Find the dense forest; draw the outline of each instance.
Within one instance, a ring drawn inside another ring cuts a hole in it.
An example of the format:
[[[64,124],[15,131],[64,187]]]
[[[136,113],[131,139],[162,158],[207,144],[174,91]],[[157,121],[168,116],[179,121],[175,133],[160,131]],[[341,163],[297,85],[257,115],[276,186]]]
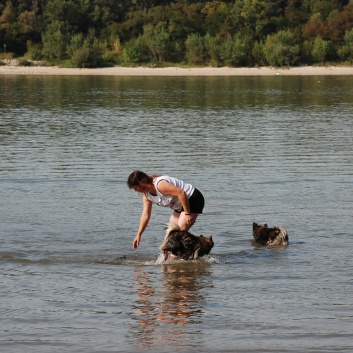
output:
[[[353,0],[340,1],[336,0],[236,0],[228,1],[174,0],[0,0],[0,62],[7,58],[23,58],[24,62],[41,61],[74,67],[91,67],[117,65],[170,65],[255,66],[291,66],[309,64],[338,63],[351,63],[353,59]]]

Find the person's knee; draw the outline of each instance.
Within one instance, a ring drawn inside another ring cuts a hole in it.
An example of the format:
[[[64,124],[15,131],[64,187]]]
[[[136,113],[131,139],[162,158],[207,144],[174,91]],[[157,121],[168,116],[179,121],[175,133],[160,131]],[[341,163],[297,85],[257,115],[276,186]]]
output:
[[[191,227],[188,227],[188,225],[186,223],[185,217],[180,217],[178,221],[178,225],[181,230],[187,230]]]
[[[196,220],[196,217],[193,217],[191,222],[187,222],[187,221],[186,217],[180,217],[178,223],[180,229],[183,230],[188,231],[194,224]]]

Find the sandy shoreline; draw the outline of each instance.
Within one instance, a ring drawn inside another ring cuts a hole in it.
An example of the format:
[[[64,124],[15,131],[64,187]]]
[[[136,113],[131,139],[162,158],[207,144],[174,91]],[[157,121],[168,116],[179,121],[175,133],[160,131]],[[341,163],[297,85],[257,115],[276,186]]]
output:
[[[283,69],[267,67],[255,68],[227,68],[229,67],[215,68],[210,67],[204,68],[179,68],[175,67],[159,68],[137,67],[119,67],[88,69],[60,68],[56,67],[32,66],[28,67],[18,66],[0,66],[0,75],[49,75],[54,76],[58,75],[81,76],[145,76],[234,76],[272,76],[276,75],[291,76],[330,76],[353,75],[353,67],[343,67],[329,66],[321,67],[311,66],[295,67],[287,69]]]

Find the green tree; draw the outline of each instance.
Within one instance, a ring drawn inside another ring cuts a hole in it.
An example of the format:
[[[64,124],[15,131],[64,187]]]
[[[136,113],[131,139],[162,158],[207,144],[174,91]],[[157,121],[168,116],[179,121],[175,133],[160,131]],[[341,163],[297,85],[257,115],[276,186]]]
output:
[[[145,26],[144,29],[143,40],[151,55],[152,60],[159,61],[165,61],[166,57],[171,54],[171,47],[172,49],[170,35],[166,28],[164,24],[160,23],[160,24],[156,26],[150,25]]]
[[[266,12],[266,2],[263,0],[243,0],[243,7],[241,12],[241,16],[248,31],[249,30],[253,33],[256,38],[262,38],[262,32],[264,28],[268,21],[268,18]]]
[[[264,56],[267,62],[272,66],[289,66],[293,65],[297,62],[299,58],[300,48],[298,44],[296,44],[294,34],[289,30],[281,31],[275,34],[267,36],[266,40],[263,47]]]
[[[85,39],[83,33],[77,33],[70,38],[70,41],[66,49],[67,53],[69,56],[73,56],[73,55],[77,50],[81,49],[84,45]]]
[[[204,63],[205,55],[205,48],[204,39],[201,35],[197,33],[193,33],[188,36],[185,42],[186,52],[186,61],[192,64],[200,64]]]
[[[64,22],[68,25],[68,30],[75,33],[84,32],[87,27],[86,20],[82,12],[83,7],[81,6],[80,2],[72,0],[49,0],[45,7],[44,13],[43,15],[45,19],[46,24],[50,26],[54,22]]]
[[[204,44],[205,48],[206,58],[208,60],[211,65],[216,67],[220,65],[221,61],[220,53],[220,49],[221,47],[219,38],[217,37],[211,36],[208,32],[204,38]]]
[[[102,53],[105,48],[105,44],[100,42],[97,36],[96,30],[94,28],[90,28],[86,37],[84,41],[81,49],[76,50],[73,54],[71,59],[71,63],[76,67],[93,67],[104,66],[105,64],[102,59]]]
[[[285,9],[285,18],[287,22],[289,27],[293,28],[300,27],[308,21],[310,17],[309,4],[306,4],[305,1],[297,0],[288,0]]]
[[[43,49],[42,51],[44,58],[50,61],[59,62],[67,57],[66,52],[67,43],[69,42],[69,38],[68,27],[66,23],[62,21],[55,21],[48,25],[47,29],[43,35],[42,39],[43,45]]]
[[[263,43],[259,41],[255,41],[252,46],[251,56],[253,59],[252,65],[259,66],[263,66],[267,64],[266,60],[264,56]]]
[[[204,18],[201,12],[203,4],[198,2],[192,3],[177,2],[175,3],[171,3],[166,10],[167,14],[168,29],[172,37],[173,41],[177,41],[184,42],[189,34],[194,33],[204,34]]]
[[[16,19],[17,16],[15,7],[13,5],[12,1],[7,1],[6,4],[2,10],[2,12],[0,18],[0,27],[4,29],[8,29],[9,28],[15,23]]]
[[[225,64],[231,66],[245,66],[250,64],[251,60],[251,52],[252,46],[248,39],[248,37],[241,34],[242,33],[237,33],[234,37],[229,37],[222,43],[221,48],[221,57],[224,63]]]
[[[229,15],[230,11],[230,4],[223,1],[214,1],[210,2],[207,2],[204,7],[201,11],[205,18],[203,27],[205,32],[213,36],[219,35],[224,37],[232,34],[234,30],[233,24],[231,20]]]
[[[349,30],[347,30],[345,34],[344,43],[338,50],[338,54],[341,60],[348,60],[351,62],[353,62],[353,29]]]
[[[323,19],[327,19],[332,12],[336,10],[342,11],[342,4],[343,2],[339,0],[315,0],[317,1],[313,1],[312,8],[312,13],[315,14],[320,14],[320,15]]]
[[[307,41],[307,40],[303,42],[301,49],[301,58],[303,62],[309,65],[313,64],[313,61],[312,52],[314,45],[314,41]]]
[[[126,43],[122,51],[122,61],[123,63],[132,64],[130,63],[137,64],[143,62],[144,58],[144,47],[143,43],[142,36],[141,36],[136,39],[131,40],[130,42]]]
[[[37,20],[38,20],[35,12],[33,11],[27,11],[27,10],[23,12],[18,16],[18,22],[21,28],[22,33],[27,34],[31,33],[34,31]]]
[[[17,47],[18,38],[20,31],[19,26],[15,23],[16,15],[16,10],[11,1],[7,1],[6,4],[2,5],[2,11],[0,14],[0,31],[2,39],[2,43],[4,43],[7,47],[7,52],[14,51]]]
[[[325,40],[319,37],[317,37],[314,42],[313,48],[312,51],[312,56],[315,62],[321,63],[325,63],[328,59],[332,58],[334,51],[332,42],[329,40]]]

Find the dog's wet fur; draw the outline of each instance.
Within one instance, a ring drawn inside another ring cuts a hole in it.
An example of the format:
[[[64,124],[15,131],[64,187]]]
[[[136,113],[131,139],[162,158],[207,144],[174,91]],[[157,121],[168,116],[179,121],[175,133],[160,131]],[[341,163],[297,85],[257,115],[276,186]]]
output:
[[[193,235],[187,231],[180,229],[178,225],[170,222],[167,226],[165,238],[163,243],[160,247],[160,249],[164,254],[164,261],[168,260],[168,252],[170,251],[173,255],[185,260],[195,260],[205,255],[209,254],[214,245],[212,237],[197,236]]]
[[[280,227],[276,226],[270,229],[267,224],[261,225],[256,224],[254,221],[253,226],[253,235],[255,243],[262,245],[288,245],[289,241],[288,235],[285,229]]]

